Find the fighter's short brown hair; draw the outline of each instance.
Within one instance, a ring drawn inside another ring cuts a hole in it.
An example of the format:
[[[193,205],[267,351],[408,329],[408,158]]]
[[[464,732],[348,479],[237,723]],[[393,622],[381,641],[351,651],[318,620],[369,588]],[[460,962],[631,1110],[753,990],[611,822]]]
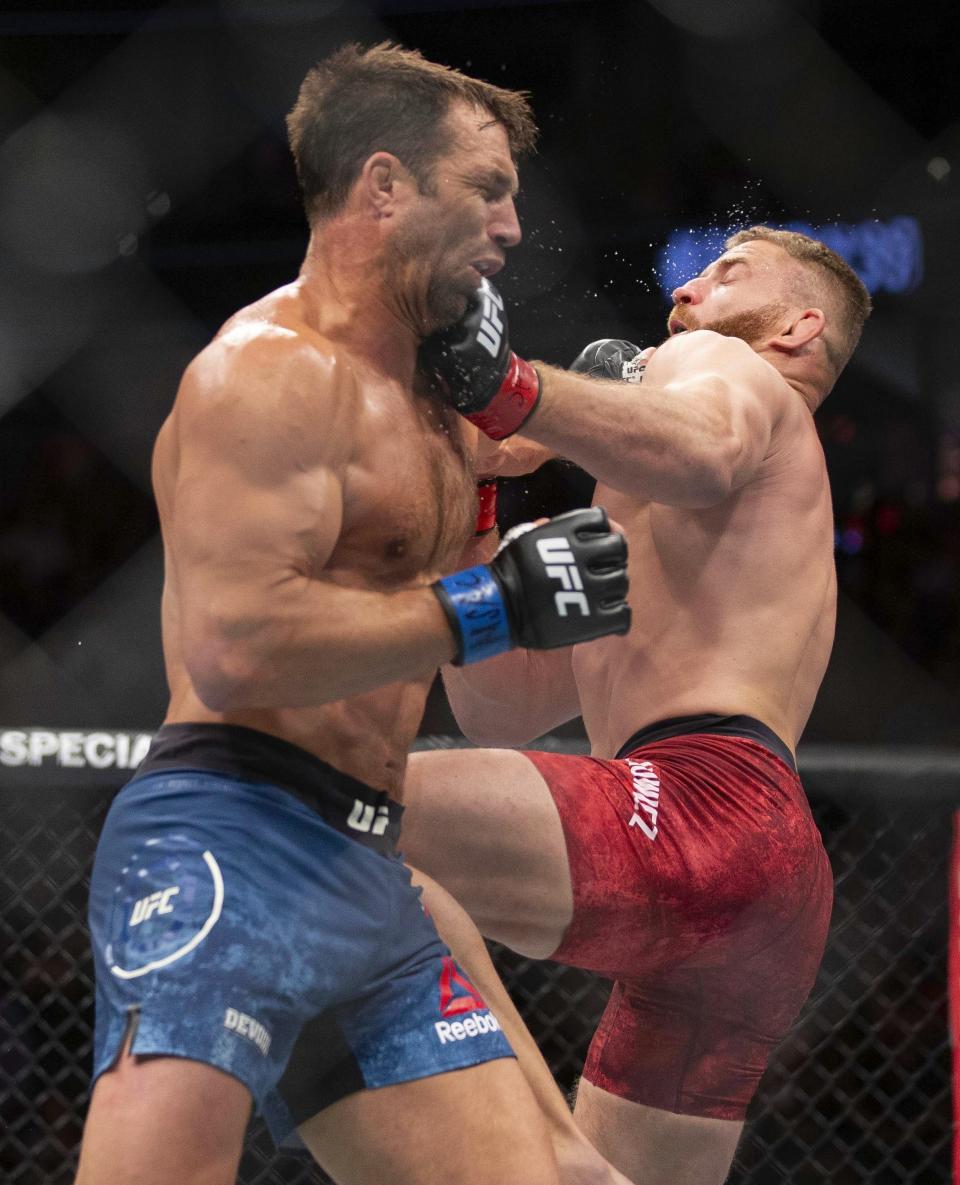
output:
[[[729,249],[750,241],[761,240],[775,244],[804,266],[803,273],[809,284],[801,280],[796,296],[803,303],[822,307],[827,320],[824,339],[828,360],[834,371],[834,379],[843,370],[858,343],[864,324],[871,311],[872,303],[868,291],[856,273],[843,258],[821,241],[801,233],[758,225],[739,231],[726,240],[725,247]]]
[[[310,69],[302,85],[295,105],[287,117],[287,128],[308,219],[330,216],[342,206],[365,161],[378,150],[393,153],[424,187],[429,187],[433,163],[453,147],[444,120],[452,103],[459,100],[488,111],[492,119],[504,125],[514,160],[531,150],[536,140],[536,128],[526,92],[509,90],[472,78],[446,66],[426,60],[419,52],[386,41],[371,47],[349,43]]]

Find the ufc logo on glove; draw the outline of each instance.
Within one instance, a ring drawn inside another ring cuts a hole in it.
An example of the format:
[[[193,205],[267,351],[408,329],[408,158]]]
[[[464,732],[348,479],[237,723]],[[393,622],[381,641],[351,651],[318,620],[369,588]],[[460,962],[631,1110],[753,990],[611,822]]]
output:
[[[537,551],[545,566],[546,576],[561,582],[563,590],[554,594],[554,602],[559,616],[566,617],[568,613],[568,606],[578,607],[582,616],[590,616],[590,610],[587,598],[583,591],[583,582],[567,538],[560,536],[537,540]]]
[[[482,316],[479,328],[477,332],[477,340],[494,359],[500,351],[504,327],[500,314],[503,309],[503,300],[499,293],[488,284],[479,289],[482,300]]]
[[[570,646],[612,634],[624,634],[630,629],[630,610],[625,601],[628,586],[626,541],[619,530],[611,529],[605,510],[598,506],[565,513],[543,523],[521,523],[508,530],[490,563],[455,572],[431,585],[447,616],[456,644],[455,665],[482,661],[517,646],[539,650]]]

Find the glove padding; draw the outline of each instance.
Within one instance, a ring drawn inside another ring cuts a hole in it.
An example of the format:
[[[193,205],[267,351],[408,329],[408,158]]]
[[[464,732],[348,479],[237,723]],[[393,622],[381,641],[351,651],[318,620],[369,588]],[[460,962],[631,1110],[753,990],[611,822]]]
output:
[[[425,339],[419,348],[418,361],[421,371],[435,379],[446,402],[493,439],[502,439],[517,431],[537,406],[540,395],[540,382],[536,370],[509,349],[506,318],[502,297],[488,280],[484,278],[459,321]]]
[[[626,541],[620,532],[611,532],[605,510],[597,507],[565,513],[541,525],[524,524],[509,531],[491,563],[453,574],[432,585],[445,610],[458,643],[457,665],[481,660],[517,646],[541,650],[570,646],[610,634],[625,634],[630,628],[630,610],[625,601],[628,586]]]
[[[568,368],[572,371],[584,374],[592,378],[638,383],[642,381],[645,362],[637,360],[642,351],[639,347],[628,341],[620,339],[600,339],[587,345]]]

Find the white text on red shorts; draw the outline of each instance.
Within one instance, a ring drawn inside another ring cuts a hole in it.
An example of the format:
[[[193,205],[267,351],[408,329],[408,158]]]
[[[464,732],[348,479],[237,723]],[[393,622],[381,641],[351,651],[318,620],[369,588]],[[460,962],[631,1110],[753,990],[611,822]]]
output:
[[[650,841],[657,839],[658,829],[657,825],[660,795],[660,780],[651,762],[628,760],[627,764],[630,769],[633,789],[633,813],[629,821],[629,826],[637,826]]]

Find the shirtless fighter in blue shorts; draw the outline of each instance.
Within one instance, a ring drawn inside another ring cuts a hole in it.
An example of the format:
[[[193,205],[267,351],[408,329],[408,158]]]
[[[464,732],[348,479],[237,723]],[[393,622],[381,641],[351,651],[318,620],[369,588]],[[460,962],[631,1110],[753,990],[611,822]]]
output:
[[[516,1017],[490,983],[481,958],[462,967],[442,942],[395,850],[405,761],[438,665],[486,658],[512,647],[560,647],[627,630],[625,544],[599,509],[577,512],[531,530],[484,564],[450,575],[473,525],[478,430],[415,380],[417,347],[429,332],[455,321],[521,235],[515,210],[516,158],[533,143],[534,129],[526,99],[388,46],[343,49],[309,73],[288,123],[312,233],[300,278],[236,314],[189,367],[155,450],[154,476],[167,562],[161,617],[171,705],[147,759],[113,804],[100,839],[89,910],[98,978],[94,1080],[77,1185],[226,1185],[234,1181],[252,1100],[280,1141],[296,1131],[339,1185],[545,1185],[625,1182],[576,1133],[564,1103]],[[567,613],[549,569],[558,550],[581,585],[588,613]],[[534,396],[519,376],[492,427],[502,436],[518,425]],[[442,931],[454,916],[440,889],[427,901]],[[494,344],[502,323],[491,305],[486,333]],[[581,1156],[574,1172],[563,1147]]]

